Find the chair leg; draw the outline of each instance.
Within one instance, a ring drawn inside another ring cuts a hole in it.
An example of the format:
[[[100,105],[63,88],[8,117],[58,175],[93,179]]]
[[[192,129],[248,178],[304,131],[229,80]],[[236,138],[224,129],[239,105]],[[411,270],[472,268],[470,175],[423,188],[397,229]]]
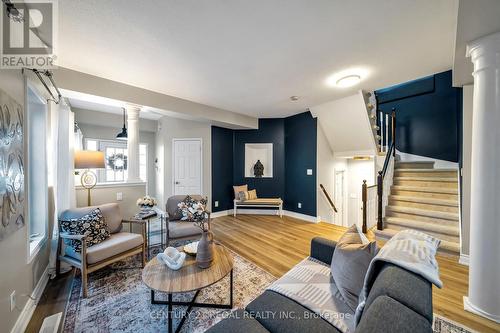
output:
[[[143,242],[142,258],[142,268],[144,268],[146,263],[146,248],[144,243]]]
[[[82,283],[82,294],[83,298],[87,298],[88,294],[88,274],[86,269],[85,267],[81,269]]]

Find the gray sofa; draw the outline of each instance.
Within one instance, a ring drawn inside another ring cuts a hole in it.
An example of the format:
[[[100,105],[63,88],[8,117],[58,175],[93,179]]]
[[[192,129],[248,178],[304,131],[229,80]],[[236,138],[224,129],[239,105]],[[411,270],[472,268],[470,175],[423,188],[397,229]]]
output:
[[[376,268],[377,273],[366,301],[365,309],[355,332],[372,333],[410,332],[415,333],[432,332],[433,309],[432,304],[432,286],[426,279],[394,265],[385,263]],[[282,333],[301,332],[321,333],[326,332],[339,332],[334,326],[296,302],[282,295],[272,291],[267,290],[242,310],[238,310],[231,316],[217,324],[207,331],[212,333],[247,332],[278,332]],[[311,256],[329,265],[335,248],[335,242],[321,238],[313,238],[311,245]],[[279,314],[292,314],[287,317]]]

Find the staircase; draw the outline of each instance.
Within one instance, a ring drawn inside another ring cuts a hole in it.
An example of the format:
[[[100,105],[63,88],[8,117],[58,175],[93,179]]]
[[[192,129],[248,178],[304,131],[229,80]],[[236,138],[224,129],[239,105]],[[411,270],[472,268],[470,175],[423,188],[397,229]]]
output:
[[[457,169],[434,169],[434,162],[399,162],[395,163],[393,183],[391,190],[384,220],[384,230],[376,230],[376,236],[384,239],[388,239],[401,230],[408,229],[413,229],[421,231],[441,239],[440,252],[458,255],[460,251],[459,230],[459,211],[458,180]]]

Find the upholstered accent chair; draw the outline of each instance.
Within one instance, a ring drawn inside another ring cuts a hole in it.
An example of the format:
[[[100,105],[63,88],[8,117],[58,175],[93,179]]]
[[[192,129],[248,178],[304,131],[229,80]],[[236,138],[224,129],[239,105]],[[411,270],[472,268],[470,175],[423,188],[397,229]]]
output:
[[[166,222],[167,230],[166,245],[168,248],[170,241],[175,240],[179,240],[196,239],[201,237],[201,230],[191,222],[181,221],[182,216],[178,211],[178,204],[183,201],[186,197],[186,195],[176,195],[168,198],[166,205],[166,213],[167,211]],[[199,195],[189,195],[194,199],[199,201],[204,198]],[[208,226],[210,230],[210,212],[207,211],[208,215]]]
[[[87,283],[89,274],[97,270],[116,262],[137,254],[141,254],[142,264],[144,268],[146,248],[145,222],[132,220],[124,220],[121,213],[119,205],[115,203],[110,203],[97,206],[92,206],[66,210],[59,217],[59,221],[67,221],[79,218],[87,214],[96,208],[100,209],[111,234],[109,238],[98,244],[87,248],[84,235],[70,235],[60,230],[60,234],[58,246],[58,252],[57,271],[59,272],[60,261],[64,261],[74,267],[80,269],[82,277],[82,291],[83,297],[87,297],[88,291]],[[66,245],[62,240],[77,240],[82,242],[82,247],[81,252],[77,252],[71,247]],[[140,225],[141,234],[122,231],[124,223],[128,223],[130,232],[133,223]]]

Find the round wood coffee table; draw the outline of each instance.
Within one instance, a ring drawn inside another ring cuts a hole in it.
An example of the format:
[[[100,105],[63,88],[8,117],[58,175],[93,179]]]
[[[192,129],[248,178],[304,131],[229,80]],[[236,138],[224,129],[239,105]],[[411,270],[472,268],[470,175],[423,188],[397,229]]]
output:
[[[142,273],[142,280],[151,290],[151,304],[166,304],[168,307],[168,333],[173,332],[172,325],[172,305],[189,306],[175,332],[179,332],[186,319],[193,307],[201,307],[227,309],[233,308],[233,261],[229,251],[220,245],[214,245],[214,258],[212,264],[209,268],[203,269],[199,268],[196,264],[196,260],[194,256],[187,255],[182,268],[176,271],[169,268],[155,257],[147,263]],[[201,289],[205,288],[219,281],[230,274],[230,300],[229,304],[221,304],[199,303],[195,301]],[[189,292],[194,290],[196,292],[191,302],[178,302],[172,301],[172,293],[180,293]],[[155,291],[163,292],[168,294],[168,301],[155,300]]]

